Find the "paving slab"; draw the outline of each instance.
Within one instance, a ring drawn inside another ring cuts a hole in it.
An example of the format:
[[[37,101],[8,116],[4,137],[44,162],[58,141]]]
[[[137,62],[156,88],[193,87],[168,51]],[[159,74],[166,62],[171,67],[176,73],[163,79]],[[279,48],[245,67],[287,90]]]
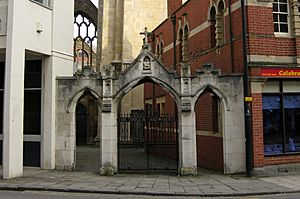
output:
[[[242,175],[225,175],[207,172],[203,172],[199,175],[195,176],[179,176],[153,175],[117,175],[109,177],[87,172],[71,171],[45,170],[30,168],[24,168],[24,177],[8,180],[2,180],[2,169],[0,166],[0,190],[29,190],[54,191],[69,192],[100,193],[145,195],[180,196],[208,196],[212,197],[217,196],[240,196],[269,194],[288,193],[300,192],[300,173],[276,176],[264,177],[255,177],[249,178]]]

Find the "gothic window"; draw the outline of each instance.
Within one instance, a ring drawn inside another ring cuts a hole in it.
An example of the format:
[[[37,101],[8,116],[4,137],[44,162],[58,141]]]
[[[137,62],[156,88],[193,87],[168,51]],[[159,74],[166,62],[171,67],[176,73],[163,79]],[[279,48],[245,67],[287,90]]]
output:
[[[96,27],[88,17],[82,14],[77,14],[75,15],[74,22],[74,62],[77,62],[80,58],[85,58],[81,60],[81,64],[77,63],[77,66],[79,70],[80,68],[78,67],[83,66],[91,66],[94,70],[96,67],[96,60],[97,38],[97,31]]]
[[[216,45],[221,45],[224,41],[224,14],[225,6],[223,1],[220,1],[218,4],[218,11],[216,17]]]
[[[210,47],[212,48],[216,46],[216,10],[214,6],[212,7],[211,7],[209,19],[210,25]]]
[[[288,0],[274,0],[273,3],[273,12],[274,28],[274,32],[277,33],[287,33],[289,32],[288,21],[288,13],[289,15],[288,8]]]

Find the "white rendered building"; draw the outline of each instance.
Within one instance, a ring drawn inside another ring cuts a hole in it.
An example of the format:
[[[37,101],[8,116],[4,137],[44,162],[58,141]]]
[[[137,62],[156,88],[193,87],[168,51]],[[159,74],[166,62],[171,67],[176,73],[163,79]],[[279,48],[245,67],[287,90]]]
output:
[[[55,80],[58,75],[73,75],[73,34],[74,0],[0,0],[0,94],[0,153],[4,155],[0,159],[3,164],[3,178],[7,179],[23,175],[23,166],[36,166],[45,169],[55,169],[55,101],[56,91]]]

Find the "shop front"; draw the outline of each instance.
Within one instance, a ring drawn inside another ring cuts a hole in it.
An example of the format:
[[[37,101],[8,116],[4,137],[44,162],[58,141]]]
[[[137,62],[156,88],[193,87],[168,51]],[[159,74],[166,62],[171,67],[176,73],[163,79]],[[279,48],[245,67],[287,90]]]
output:
[[[254,167],[263,167],[271,165],[279,165],[300,163],[300,69],[270,68],[261,69],[261,76],[260,81],[253,83],[254,87],[252,94],[254,97],[253,106],[253,113]]]

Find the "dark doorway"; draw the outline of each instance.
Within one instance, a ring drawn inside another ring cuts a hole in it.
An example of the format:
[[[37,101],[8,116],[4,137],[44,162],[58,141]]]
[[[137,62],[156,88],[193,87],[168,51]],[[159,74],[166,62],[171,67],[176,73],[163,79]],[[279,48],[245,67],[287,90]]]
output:
[[[86,90],[83,95],[78,101],[76,108],[76,163],[75,167],[77,171],[93,172],[94,173],[98,172],[100,165],[100,152],[99,143],[97,135],[98,129],[98,103],[97,99],[93,96],[89,90]]]
[[[119,156],[118,165],[119,171],[145,173],[160,173],[164,172],[173,173],[177,173],[178,165],[178,152],[176,120],[174,116],[166,114],[162,115],[153,113],[146,111],[141,111],[123,115],[119,115],[118,120],[118,158]]]
[[[86,145],[87,143],[87,111],[85,107],[85,106],[80,103],[79,103],[76,108],[76,145]]]

